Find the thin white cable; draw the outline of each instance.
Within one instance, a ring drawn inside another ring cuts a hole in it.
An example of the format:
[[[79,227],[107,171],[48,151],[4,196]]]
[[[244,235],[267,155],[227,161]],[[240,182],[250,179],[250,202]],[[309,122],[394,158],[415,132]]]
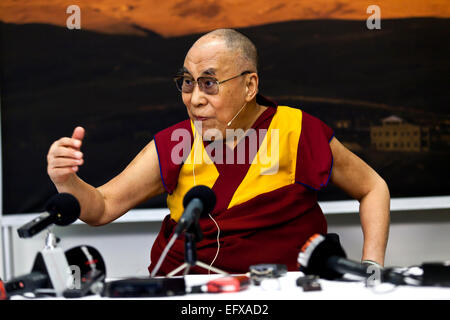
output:
[[[193,168],[192,166],[193,178],[194,186],[196,186],[195,171],[195,163],[196,147],[197,140],[196,138],[197,136],[197,132],[195,128],[194,129],[194,138],[193,159]]]
[[[210,213],[209,216],[213,221],[216,225],[218,231],[217,234],[217,249],[216,254],[210,265],[210,269],[212,267],[214,263],[218,256],[220,249],[220,243],[219,239],[220,235],[220,229],[218,224],[211,215]],[[210,270],[208,270],[208,274],[210,274]]]
[[[174,243],[178,236],[179,235],[175,233],[171,238],[169,241],[169,242],[163,251],[156,265],[151,274],[151,277],[154,277],[157,273],[168,252]]]
[[[228,128],[234,120],[244,108],[247,104],[247,101],[235,115],[227,124]]]
[[[216,254],[209,267],[211,268],[213,265],[218,256],[220,249],[220,243],[219,239],[220,235],[220,229],[218,224],[211,215],[210,213],[209,216],[212,219],[216,226],[218,231],[217,234],[217,249]],[[196,186],[195,171],[195,163],[196,145],[197,141],[196,136],[197,138],[197,133],[195,129],[194,136],[194,146],[193,150],[194,154],[193,159],[193,174],[194,186]],[[210,274],[210,270],[208,268],[208,274]]]

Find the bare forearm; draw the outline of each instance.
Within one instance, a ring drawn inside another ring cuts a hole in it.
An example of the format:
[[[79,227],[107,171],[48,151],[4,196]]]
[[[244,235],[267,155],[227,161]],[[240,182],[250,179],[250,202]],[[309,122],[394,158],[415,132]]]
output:
[[[384,180],[380,179],[375,188],[363,197],[360,201],[360,217],[364,238],[364,243],[363,247],[362,260],[372,260],[384,266],[385,253],[389,234],[390,214],[390,197],[388,188]]]
[[[84,127],[75,127],[71,137],[64,137],[59,139],[52,144],[47,155],[47,173],[59,192],[70,193],[78,199],[81,208],[80,219],[90,225],[102,225],[112,222],[140,203],[165,191],[160,174],[159,161],[155,144],[153,140],[136,156],[123,172],[102,186],[95,188],[78,177],[76,173],[84,161],[81,147],[85,132]]]
[[[82,180],[76,174],[71,177],[63,184],[55,184],[57,189],[60,193],[64,192],[69,193],[75,196],[78,200],[80,204],[81,210],[80,215],[80,219],[88,224],[93,225],[97,225],[102,224],[102,218],[104,214],[105,208],[105,203],[103,195],[95,188]]]

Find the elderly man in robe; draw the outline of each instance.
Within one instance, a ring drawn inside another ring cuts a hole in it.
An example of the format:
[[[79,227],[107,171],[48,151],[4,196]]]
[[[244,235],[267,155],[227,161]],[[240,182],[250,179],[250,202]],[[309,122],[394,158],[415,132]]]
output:
[[[168,192],[167,205],[171,212],[164,220],[159,234],[152,248],[149,271],[153,270],[164,249],[173,235],[175,227],[183,212],[183,197],[195,185],[209,186],[216,195],[217,201],[213,210],[198,220],[204,237],[196,244],[198,260],[230,273],[246,273],[250,265],[261,263],[287,264],[288,270],[297,270],[297,257],[302,246],[310,236],[316,233],[327,234],[327,222],[317,201],[317,193],[329,183],[336,185],[360,203],[360,217],[364,240],[362,260],[383,266],[389,230],[389,190],[384,180],[362,160],[342,145],[334,135],[333,130],[320,120],[297,108],[279,105],[259,94],[258,55],[255,46],[246,36],[232,29],[220,29],[211,32],[198,39],[186,54],[183,65],[174,79],[187,111],[188,119],[159,132],[122,172],[102,186],[94,187],[76,176],[79,166],[83,164],[82,143],[85,130],[81,127],[75,128],[71,137],[65,137],[53,142],[48,154],[48,173],[59,192],[68,192],[77,197],[81,205],[80,219],[91,225],[99,226],[112,222],[139,204],[154,196]],[[184,262],[184,237],[179,237],[168,252],[158,271],[158,275],[166,275]],[[205,269],[194,267],[193,272],[204,273]]]

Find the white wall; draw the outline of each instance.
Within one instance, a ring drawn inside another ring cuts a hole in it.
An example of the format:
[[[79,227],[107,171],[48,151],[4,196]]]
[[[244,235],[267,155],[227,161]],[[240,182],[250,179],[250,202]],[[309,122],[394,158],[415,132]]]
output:
[[[388,244],[386,253],[385,266],[410,266],[432,261],[450,261],[450,209],[445,210],[396,212],[391,213],[391,223]],[[334,232],[340,234],[341,242],[349,258],[358,260],[361,258],[363,237],[358,214],[350,214],[336,215],[327,216],[329,227],[329,232]]]
[[[161,222],[131,222],[129,223],[116,223],[100,227],[92,227],[83,224],[73,225],[66,227],[55,227],[55,234],[61,238],[61,247],[65,250],[75,246],[83,244],[95,247],[102,254],[107,266],[107,276],[111,278],[138,276],[148,276],[147,268],[150,261],[150,249],[160,227]],[[395,212],[391,214],[391,226],[385,266],[408,266],[430,261],[441,261],[450,260],[450,210]],[[361,259],[362,243],[363,237],[357,212],[348,214],[336,214],[326,215],[329,227],[328,231],[338,233],[348,257],[355,260]],[[30,239],[19,239],[15,229],[13,233],[14,271],[15,276],[30,272],[35,255],[44,245],[45,231]]]

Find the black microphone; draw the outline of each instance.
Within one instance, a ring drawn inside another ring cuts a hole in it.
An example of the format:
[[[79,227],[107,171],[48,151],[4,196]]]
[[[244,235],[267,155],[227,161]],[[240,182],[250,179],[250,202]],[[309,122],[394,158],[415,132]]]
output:
[[[14,278],[9,281],[4,283],[4,287],[6,294],[8,298],[14,295],[21,295],[25,293],[35,292],[34,291],[40,288],[47,287],[49,286],[50,280],[48,275],[38,271],[33,271],[31,273]]]
[[[18,229],[18,234],[20,238],[28,238],[33,236],[52,224],[55,224],[61,226],[66,226],[76,221],[80,215],[80,205],[77,199],[72,195],[68,193],[59,193],[50,198],[46,205],[46,211],[39,216]]]
[[[178,235],[184,231],[190,228],[194,223],[196,226],[201,215],[209,213],[213,210],[216,203],[216,197],[214,192],[208,187],[203,185],[199,185],[194,187],[187,192],[183,200],[183,205],[185,209],[182,216],[179,221],[177,226],[175,229],[175,233]]]
[[[341,278],[346,273],[358,276],[362,278],[367,278],[369,275],[367,268],[358,262],[346,259],[346,254],[339,242],[339,238],[337,234],[329,234],[325,235],[317,234],[313,234],[303,246],[300,252],[297,260],[301,271],[306,274],[313,274],[325,279],[332,280]]]
[[[75,271],[74,278],[73,288],[68,288],[63,292],[63,296],[67,298],[80,297],[87,295],[101,292],[106,275],[106,269],[104,260],[98,250],[90,246],[82,245],[70,249],[64,252],[69,266]],[[3,295],[7,299],[12,296],[17,295],[22,295],[26,293],[30,293],[38,295],[43,294],[54,287],[51,274],[64,272],[65,270],[55,270],[54,266],[46,262],[40,252],[35,259],[32,271],[28,274],[16,277],[4,283],[4,288],[5,292]],[[68,272],[73,270],[67,270]]]

